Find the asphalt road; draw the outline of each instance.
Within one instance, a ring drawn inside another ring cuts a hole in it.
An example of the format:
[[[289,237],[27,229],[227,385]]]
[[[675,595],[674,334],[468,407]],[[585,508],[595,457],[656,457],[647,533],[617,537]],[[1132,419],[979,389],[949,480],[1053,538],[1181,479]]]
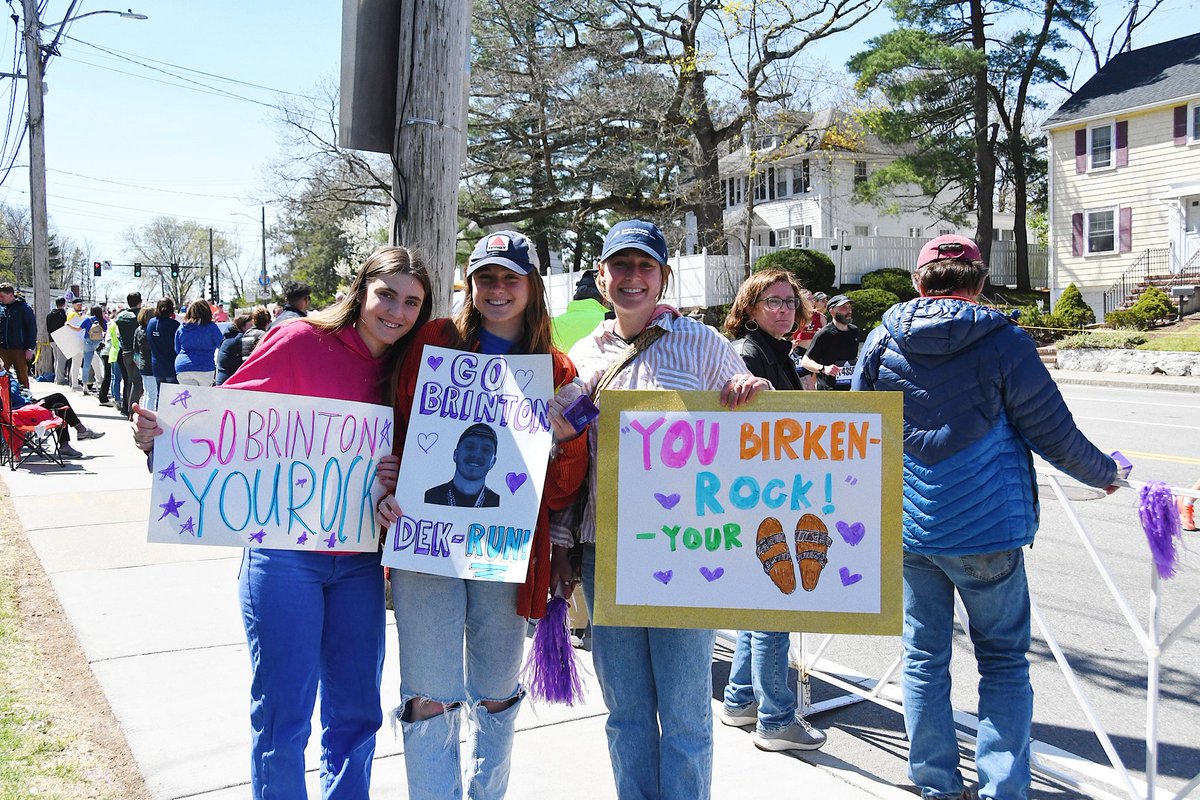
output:
[[[1043,481],[1041,527],[1034,547],[1025,554],[1033,598],[1082,684],[1084,692],[1122,760],[1139,779],[1145,779],[1147,662],[1143,651],[1054,494]],[[1172,486],[1189,487],[1200,475],[1200,394],[1063,385],[1063,393],[1082,431],[1104,451],[1119,449],[1135,463],[1131,480],[1164,481]],[[1162,690],[1158,724],[1160,748],[1158,787],[1175,793],[1200,771],[1200,620],[1164,654],[1161,676]],[[1112,496],[1070,503],[1093,538],[1098,553],[1144,629],[1151,607],[1149,551],[1137,517],[1138,492],[1123,489]],[[830,730],[830,742],[820,754],[806,757],[847,762],[899,786],[907,783],[904,766],[906,744],[900,715],[874,704],[862,703],[818,715],[813,722]],[[1035,701],[1034,739],[1107,765],[1105,754],[1036,624],[1031,659]],[[1164,583],[1160,635],[1166,636],[1200,600],[1200,533],[1184,533],[1187,546],[1179,576]],[[899,652],[899,639],[839,636],[825,654],[831,660],[869,675],[878,675]],[[967,637],[958,632],[953,666],[955,708],[974,713],[977,676]],[[1036,779],[1032,797],[1050,799],[1086,795]],[[815,684],[814,702],[838,693],[826,684]],[[964,750],[964,770],[973,781],[969,751]],[[717,688],[725,676],[716,674]]]

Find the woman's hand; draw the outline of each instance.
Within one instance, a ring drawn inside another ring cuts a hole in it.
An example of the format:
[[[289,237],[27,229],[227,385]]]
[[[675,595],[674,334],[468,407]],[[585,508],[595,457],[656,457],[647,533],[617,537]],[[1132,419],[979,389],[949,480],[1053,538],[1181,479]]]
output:
[[[393,493],[397,485],[400,460],[398,456],[393,454],[389,454],[381,458],[377,466],[376,478],[376,482],[389,494]]]
[[[574,382],[569,382],[561,387],[552,399],[549,405],[549,416],[554,442],[559,443],[573,439],[580,434],[564,416],[564,410],[582,394],[582,390],[579,385]]]
[[[720,399],[721,403],[731,410],[735,409],[749,402],[762,390],[770,387],[769,382],[748,373],[734,375],[722,389]]]
[[[551,590],[560,585],[562,586],[562,596],[569,600],[576,584],[574,570],[570,560],[568,548],[560,545],[552,545],[550,581]]]
[[[390,493],[381,499],[376,509],[375,517],[375,521],[378,526],[385,529],[390,529],[402,514],[402,510],[393,494]]]
[[[155,438],[165,432],[158,424],[156,412],[144,408],[135,402],[132,407],[133,417],[131,424],[135,445],[141,450],[148,453],[153,450]]]

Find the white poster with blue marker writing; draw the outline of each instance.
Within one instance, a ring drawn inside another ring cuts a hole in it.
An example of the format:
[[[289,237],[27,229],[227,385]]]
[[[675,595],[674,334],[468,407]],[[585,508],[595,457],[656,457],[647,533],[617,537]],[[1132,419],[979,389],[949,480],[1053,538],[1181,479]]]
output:
[[[396,496],[403,515],[388,533],[382,563],[403,570],[470,579],[516,582],[525,581],[552,441],[547,408],[553,393],[552,361],[548,355],[498,356],[425,346],[406,435]]]
[[[169,384],[160,386],[159,421],[164,433],[155,439],[148,541],[157,542],[371,553],[379,548],[373,510],[383,494],[375,479],[379,459],[393,452],[393,409],[381,405],[280,394]]]

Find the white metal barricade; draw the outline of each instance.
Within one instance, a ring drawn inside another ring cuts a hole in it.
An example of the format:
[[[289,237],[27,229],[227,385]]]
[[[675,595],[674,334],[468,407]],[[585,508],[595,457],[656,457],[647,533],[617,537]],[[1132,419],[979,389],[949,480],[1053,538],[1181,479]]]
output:
[[[1133,776],[1118,752],[1033,596],[1030,597],[1032,619],[1055,659],[1079,707],[1108,758],[1107,766],[1034,739],[1030,748],[1033,772],[1090,795],[1108,800],[1154,800],[1159,797],[1180,800],[1200,786],[1200,772],[1174,794],[1156,784],[1158,776],[1158,717],[1160,693],[1160,672],[1163,656],[1200,617],[1200,598],[1174,629],[1163,631],[1160,616],[1163,583],[1151,564],[1149,619],[1144,626],[1117,585],[1074,507],[1057,473],[1039,470],[1039,475],[1047,481],[1145,656],[1147,667],[1146,718],[1146,764],[1144,781]],[[804,714],[823,712],[866,700],[902,713],[900,688],[893,680],[901,668],[902,656],[898,654],[878,676],[865,675],[823,658],[836,635],[796,633],[791,637],[791,658],[801,677],[798,683],[798,706]],[[811,703],[810,680],[814,676],[847,692],[816,704]],[[978,721],[974,715],[955,709],[955,722],[977,731]],[[966,611],[956,596],[956,616],[964,631],[968,629]],[[1171,489],[1176,495],[1200,498],[1200,493],[1189,489]],[[1145,483],[1121,481],[1121,485],[1139,490]],[[973,745],[975,737],[959,732],[959,738]],[[721,631],[722,638],[732,639],[737,632]],[[817,642],[814,650],[807,649],[812,640]]]

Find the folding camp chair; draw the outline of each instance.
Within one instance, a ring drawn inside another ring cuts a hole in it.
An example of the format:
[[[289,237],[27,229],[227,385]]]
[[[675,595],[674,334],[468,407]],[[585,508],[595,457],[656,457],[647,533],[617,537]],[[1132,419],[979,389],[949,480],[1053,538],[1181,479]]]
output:
[[[59,450],[58,428],[67,423],[55,415],[33,424],[21,423],[19,409],[13,409],[10,383],[13,377],[4,371],[0,376],[0,440],[4,441],[0,452],[0,464],[7,463],[14,471],[32,456],[39,456],[62,467],[66,464]]]

